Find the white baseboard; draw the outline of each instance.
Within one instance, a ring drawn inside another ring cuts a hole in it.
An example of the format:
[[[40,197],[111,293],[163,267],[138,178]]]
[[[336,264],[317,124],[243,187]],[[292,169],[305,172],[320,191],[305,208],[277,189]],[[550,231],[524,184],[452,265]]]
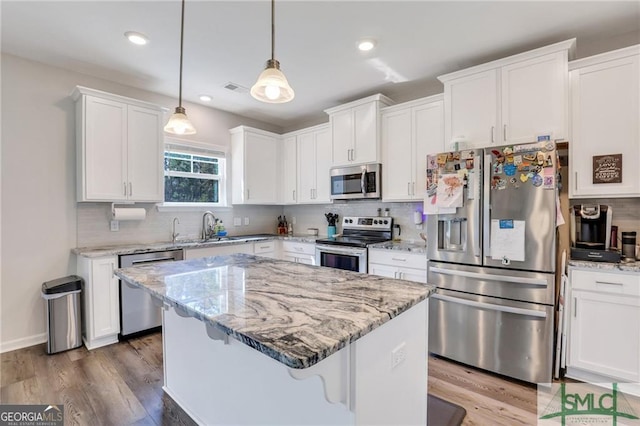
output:
[[[46,342],[47,338],[46,333],[43,333],[35,335],[4,342],[0,342],[0,353],[3,353],[32,346]]]

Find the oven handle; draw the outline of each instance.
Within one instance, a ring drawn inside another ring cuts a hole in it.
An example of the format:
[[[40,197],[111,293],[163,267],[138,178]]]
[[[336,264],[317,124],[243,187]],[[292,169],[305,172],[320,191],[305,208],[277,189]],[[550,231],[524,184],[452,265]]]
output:
[[[321,251],[321,252],[341,254],[356,255],[361,255],[366,253],[366,248],[342,248],[335,246],[320,245],[316,245],[316,251]]]
[[[519,315],[530,316],[541,318],[546,318],[547,316],[546,312],[528,309],[519,308],[480,302],[443,295],[435,294],[430,297],[438,300],[442,300],[448,302],[479,308]]]
[[[489,274],[483,274],[465,271],[453,270],[435,267],[428,269],[432,272],[445,275],[459,276],[463,277],[495,281],[512,282],[510,283],[525,284],[544,287],[547,287],[547,281],[542,279],[508,276]]]

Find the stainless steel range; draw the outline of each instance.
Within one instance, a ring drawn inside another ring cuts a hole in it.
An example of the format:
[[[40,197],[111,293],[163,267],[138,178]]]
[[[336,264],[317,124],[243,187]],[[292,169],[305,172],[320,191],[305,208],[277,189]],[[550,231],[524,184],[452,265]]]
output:
[[[367,247],[372,244],[388,241],[392,239],[393,219],[389,217],[344,217],[342,221],[342,232],[339,236],[316,240],[316,265],[366,273],[368,260],[367,253]]]

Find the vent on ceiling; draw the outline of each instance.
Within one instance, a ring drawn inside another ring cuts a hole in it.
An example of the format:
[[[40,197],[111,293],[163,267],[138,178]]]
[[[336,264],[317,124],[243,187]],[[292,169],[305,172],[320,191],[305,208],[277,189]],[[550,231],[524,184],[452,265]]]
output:
[[[224,88],[229,90],[232,91],[240,93],[246,93],[250,90],[249,89],[236,83],[230,82],[227,83],[227,84],[223,86]]]

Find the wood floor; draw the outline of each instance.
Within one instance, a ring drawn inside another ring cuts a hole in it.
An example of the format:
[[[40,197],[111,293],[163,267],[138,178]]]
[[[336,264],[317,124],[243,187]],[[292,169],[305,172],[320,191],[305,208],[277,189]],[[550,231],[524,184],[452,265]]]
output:
[[[64,404],[66,425],[191,425],[195,423],[162,391],[162,345],[160,332],[90,351],[83,348],[47,356],[42,345],[1,354],[0,386],[0,404]],[[509,380],[449,361],[432,357],[429,362],[429,392],[465,408],[467,412],[463,425],[536,425],[536,386]]]

